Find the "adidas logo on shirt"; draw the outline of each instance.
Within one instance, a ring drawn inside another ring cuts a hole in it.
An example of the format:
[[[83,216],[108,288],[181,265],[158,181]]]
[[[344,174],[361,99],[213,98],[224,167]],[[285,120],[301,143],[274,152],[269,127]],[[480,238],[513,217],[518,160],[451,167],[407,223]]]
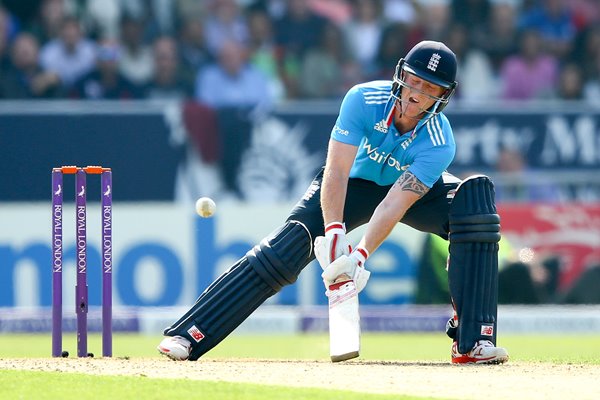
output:
[[[374,129],[382,133],[386,133],[388,132],[388,128],[385,120],[382,120],[375,124]]]

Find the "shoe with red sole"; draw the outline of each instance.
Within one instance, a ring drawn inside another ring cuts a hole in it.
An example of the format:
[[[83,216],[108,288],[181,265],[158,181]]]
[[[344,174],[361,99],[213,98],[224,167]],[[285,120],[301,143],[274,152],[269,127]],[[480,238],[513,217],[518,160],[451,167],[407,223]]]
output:
[[[166,336],[157,347],[157,350],[162,354],[176,361],[182,361],[187,360],[190,354],[191,349],[191,345],[190,341],[185,338],[181,336]]]
[[[461,364],[500,364],[508,361],[509,358],[507,350],[501,347],[496,347],[490,340],[478,340],[475,344],[471,351],[465,354],[458,353],[458,346],[457,341],[453,342],[451,353],[452,359],[452,363]]]

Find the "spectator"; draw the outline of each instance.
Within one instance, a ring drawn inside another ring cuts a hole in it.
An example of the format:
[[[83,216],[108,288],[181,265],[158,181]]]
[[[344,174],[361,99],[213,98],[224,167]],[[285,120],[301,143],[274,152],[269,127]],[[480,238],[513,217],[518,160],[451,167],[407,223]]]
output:
[[[205,1],[191,0],[175,0],[175,5],[176,15],[179,21],[184,21],[194,19],[201,19],[206,12],[206,8],[207,6]]]
[[[345,47],[341,32],[336,26],[329,24],[324,28],[321,44],[317,47],[308,51],[303,61],[300,78],[301,85],[300,89],[303,96],[311,98],[341,98],[352,86],[360,81],[359,69],[355,68],[356,72],[353,78],[350,72],[353,68],[350,62],[347,49]]]
[[[62,24],[60,37],[49,42],[42,48],[40,56],[41,64],[44,69],[57,74],[60,78],[62,83],[65,87],[69,87],[77,80],[89,72],[94,68],[96,48],[95,50],[95,44],[83,37],[80,26],[79,21],[73,17],[66,17]]]
[[[28,33],[21,33],[13,42],[11,54],[12,67],[4,73],[0,74],[0,97],[14,99],[41,98],[51,98],[57,95],[60,82],[58,75],[51,72],[44,72],[38,63],[39,45],[36,38],[32,35]]]
[[[263,73],[269,80],[271,96],[275,99],[280,99],[285,97],[285,89],[279,75],[279,65],[277,61],[277,49],[275,45],[273,29],[272,23],[268,15],[262,11],[252,11],[248,17],[250,41],[250,63]]]
[[[503,65],[500,74],[502,87],[503,85],[502,95],[503,99],[528,100],[542,97],[551,93],[556,84],[558,72],[558,63],[554,57],[545,53],[541,47],[541,37],[537,31],[528,30],[522,33],[519,43],[520,49],[519,54],[508,58]]]
[[[600,22],[587,27],[578,34],[574,42],[572,55],[570,61],[577,64],[582,68],[585,80],[593,79],[597,72],[596,65],[596,61],[600,55]]]
[[[377,67],[373,79],[391,79],[395,71],[395,68],[398,61],[398,54],[404,54],[408,52],[408,48],[406,43],[406,39],[408,32],[408,28],[402,24],[396,23],[388,26],[383,32],[381,41],[376,59],[376,63]]]
[[[145,97],[154,99],[184,100],[188,95],[190,91],[186,86],[179,68],[179,58],[177,44],[171,37],[163,36],[155,41],[153,48],[154,60],[155,67],[153,76],[145,90]]]
[[[582,72],[578,65],[571,63],[567,63],[561,70],[559,76],[556,97],[561,100],[574,100],[578,101],[583,100],[583,77]]]
[[[218,62],[210,64],[199,72],[196,84],[195,97],[199,101],[216,108],[223,107],[250,107],[271,102],[268,82],[265,76],[253,66],[247,62],[247,49],[238,43],[232,41],[224,43],[218,56]]]
[[[175,32],[177,11],[173,0],[154,0],[151,2],[146,2],[148,8],[150,19],[155,28],[158,36],[172,36]]]
[[[524,155],[517,149],[506,148],[501,150],[497,160],[496,169],[499,174],[496,181],[496,198],[497,202],[559,202],[562,197],[559,189],[556,185],[533,170],[528,169]]]
[[[326,20],[312,12],[304,0],[288,0],[285,14],[275,22],[276,39],[277,43],[285,48],[286,52],[290,52],[298,56],[302,55],[309,49],[317,46],[323,29],[325,25]]]
[[[522,30],[536,30],[541,36],[543,45],[546,51],[560,59],[566,57],[571,50],[571,44],[576,34],[576,30],[573,13],[566,5],[565,0],[542,0],[539,4],[523,14],[519,25]]]
[[[184,20],[180,29],[179,42],[179,49],[181,76],[187,86],[193,87],[198,71],[213,60],[209,53],[204,38],[203,24],[199,18],[190,18]]]
[[[447,34],[447,45],[452,48],[456,55],[460,66],[458,70],[458,80],[460,84],[457,88],[457,94],[462,101],[479,101],[491,98],[495,98],[498,92],[497,83],[494,75],[492,66],[486,54],[475,47],[470,45],[468,31],[466,27],[462,25],[456,24],[451,26]]]
[[[600,54],[597,54],[595,58],[595,73],[591,73],[588,75],[588,79],[584,84],[584,97],[587,102],[597,107],[600,107]]]
[[[199,71],[196,87],[196,99],[201,102],[217,109],[217,117],[222,150],[227,148],[227,154],[222,157],[220,165],[224,184],[228,194],[235,196],[241,196],[237,183],[238,175],[238,170],[243,154],[249,146],[252,128],[251,111],[258,106],[269,106],[272,101],[270,94],[268,80],[261,72],[247,61],[248,50],[235,41],[230,41],[223,44],[216,63],[211,64]]]
[[[491,7],[490,0],[451,0],[451,6],[452,24],[458,24],[462,26],[469,27],[468,34],[468,42],[472,45],[478,46],[485,42],[485,32],[490,20],[491,12]]]
[[[417,10],[419,3],[413,0],[384,0],[383,5],[383,14],[386,19],[387,20],[393,23],[398,23],[404,25],[412,25],[417,19]]]
[[[124,15],[121,21],[121,42],[122,46],[119,67],[121,74],[136,85],[141,86],[147,83],[153,73],[154,68],[152,51],[150,47],[144,44],[143,37],[143,23],[140,19],[128,15]]]
[[[225,43],[233,41],[246,46],[248,38],[248,29],[247,22],[242,13],[239,6],[235,0],[211,0],[209,8],[209,14],[205,19],[205,38],[207,46],[211,54],[215,56],[220,53],[221,48]]]
[[[483,40],[480,44],[482,50],[485,51],[489,58],[495,73],[498,74],[504,61],[510,56],[516,53],[518,49],[517,43],[518,41],[516,12],[515,7],[510,0],[506,0],[493,3],[489,22],[484,29],[484,36]]]
[[[446,40],[443,36],[448,28],[451,18],[451,11],[447,0],[429,0],[422,3],[418,13],[419,17],[419,21],[418,25],[413,27],[408,45],[413,46],[417,42],[424,39],[431,40]]]
[[[300,95],[299,84],[299,77],[302,60],[306,51],[310,48],[314,48],[318,45],[326,20],[312,12],[304,0],[288,0],[287,7],[285,13],[275,21],[275,31],[276,43],[281,49],[279,61],[281,73],[288,97],[295,98]]]
[[[309,7],[315,14],[319,15],[338,26],[342,25],[350,20],[352,16],[352,4],[350,4],[352,0],[307,0]]]
[[[173,33],[175,28],[176,9],[173,0],[120,0],[122,9],[122,14],[127,15],[136,20],[143,21],[144,35],[144,39],[148,41],[152,41],[157,37],[163,35],[169,35]]]
[[[8,69],[9,65],[8,49],[10,24],[10,16],[0,5],[0,77]]]
[[[115,40],[119,37],[119,22],[121,14],[120,0],[88,0],[83,11],[84,15],[84,20],[88,32],[94,32],[93,37]]]
[[[18,21],[24,24],[35,19],[39,11],[41,4],[44,0],[3,0],[1,2],[0,9],[4,9]]]
[[[140,96],[138,90],[119,72],[118,63],[120,55],[120,51],[117,45],[113,42],[105,42],[100,44],[98,48],[96,62],[96,68],[75,83],[69,92],[69,97],[79,99],[98,100],[102,99],[119,100],[133,99]]]
[[[40,7],[38,18],[29,29],[38,38],[38,43],[43,44],[55,39],[59,38],[62,29],[61,28],[65,19],[67,16],[64,0],[43,0]]]
[[[578,34],[574,46],[574,50],[571,58],[571,62],[581,67],[583,76],[583,98],[590,104],[600,108],[600,21],[588,26]]]
[[[354,0],[354,16],[350,21],[343,25],[343,31],[346,44],[353,59],[359,63],[366,76],[372,76],[375,70],[375,66],[377,53],[382,37],[383,30],[385,25],[381,16],[382,4],[380,0]]]
[[[578,31],[594,23],[600,22],[600,2],[597,0],[569,0],[567,7],[570,9],[573,15],[573,21],[575,26]]]
[[[600,263],[593,264],[586,266],[585,270],[579,276],[575,281],[559,298],[559,302],[563,304],[600,304],[600,292],[597,287],[600,287]]]

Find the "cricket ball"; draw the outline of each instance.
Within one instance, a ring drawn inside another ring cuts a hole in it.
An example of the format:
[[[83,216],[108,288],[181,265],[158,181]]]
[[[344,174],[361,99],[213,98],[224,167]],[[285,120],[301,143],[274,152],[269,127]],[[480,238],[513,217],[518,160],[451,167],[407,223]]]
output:
[[[209,218],[215,213],[216,209],[216,204],[211,198],[207,197],[202,197],[197,200],[195,205],[196,207],[196,211],[201,217],[205,218]]]

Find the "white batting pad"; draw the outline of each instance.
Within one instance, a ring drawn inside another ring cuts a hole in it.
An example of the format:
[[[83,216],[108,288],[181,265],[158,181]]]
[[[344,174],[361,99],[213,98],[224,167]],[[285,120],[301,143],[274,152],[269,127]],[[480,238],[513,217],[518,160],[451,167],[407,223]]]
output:
[[[329,300],[329,320],[330,342],[330,355],[332,362],[338,362],[358,357],[360,349],[360,323],[358,293],[354,281],[345,281],[341,286],[331,285],[336,289],[330,290],[327,293]]]

